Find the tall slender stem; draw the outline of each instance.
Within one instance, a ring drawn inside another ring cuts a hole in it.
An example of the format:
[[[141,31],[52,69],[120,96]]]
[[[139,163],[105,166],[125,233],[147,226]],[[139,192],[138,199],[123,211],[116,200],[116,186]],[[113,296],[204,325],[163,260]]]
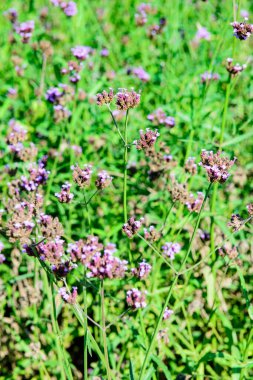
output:
[[[123,192],[123,203],[124,221],[126,224],[127,220],[127,168],[128,154],[127,139],[127,135],[128,117],[128,109],[126,112],[125,124],[124,131],[124,139],[125,143],[124,150],[124,173]]]
[[[180,275],[181,270],[183,269],[191,251],[192,244],[196,234],[199,224],[201,215],[212,185],[212,183],[210,183],[205,195],[205,197],[200,210],[194,229],[189,245],[188,249],[180,266],[180,268],[178,272],[175,276],[171,285],[165,302],[162,310],[160,314],[152,336],[151,341],[145,356],[140,375],[139,380],[142,380],[144,376],[145,372],[145,370],[149,362],[150,358],[156,339],[163,318],[164,312],[170,300],[174,287],[176,284]]]
[[[108,380],[111,380],[111,373],[109,361],[108,351],[107,347],[106,334],[106,329],[105,312],[105,308],[104,289],[104,282],[102,279],[101,286],[101,308],[102,326],[102,331],[104,350],[104,354],[106,362],[106,366],[107,376]]]

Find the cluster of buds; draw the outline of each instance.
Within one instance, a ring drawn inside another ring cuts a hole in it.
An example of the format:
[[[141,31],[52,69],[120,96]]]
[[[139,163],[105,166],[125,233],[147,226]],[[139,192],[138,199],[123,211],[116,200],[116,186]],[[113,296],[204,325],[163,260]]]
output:
[[[201,157],[201,161],[200,165],[204,167],[205,168],[210,182],[217,182],[222,183],[226,182],[226,181],[230,175],[228,171],[233,165],[235,163],[236,159],[230,160],[226,157],[222,156],[222,152],[220,151],[219,151],[215,154],[211,151],[202,150]]]
[[[231,58],[227,58],[227,64],[226,68],[230,75],[233,77],[237,76],[240,73],[246,69],[247,65],[245,64],[241,65],[238,63],[234,65],[233,64],[233,59]]]
[[[201,75],[201,82],[205,84],[209,84],[212,81],[216,81],[220,79],[220,78],[219,74],[216,73],[206,72]]]
[[[18,15],[17,11],[13,8],[12,8],[8,9],[8,10],[4,12],[4,16],[6,16],[11,23],[12,24],[15,26],[17,21]]]
[[[155,228],[154,226],[150,226],[148,229],[144,228],[144,236],[146,240],[153,242],[155,242],[159,240],[161,235],[160,234]]]
[[[228,221],[228,226],[231,227],[234,232],[238,231],[242,226],[244,222],[240,215],[238,214],[232,214],[230,221],[229,223]]]
[[[139,264],[138,268],[132,268],[131,271],[133,275],[137,277],[141,280],[147,278],[152,268],[152,266],[144,261],[143,261]]]
[[[148,15],[156,12],[149,3],[141,3],[138,7],[135,16],[135,21],[137,26],[142,26],[146,24],[148,20]]]
[[[61,236],[65,233],[64,232],[62,225],[57,217],[53,218],[51,215],[47,215],[43,213],[42,212],[39,216],[38,224],[40,225],[40,231],[43,237],[47,238],[48,239],[53,239]]]
[[[197,192],[197,198],[195,198],[193,194],[189,194],[187,201],[185,203],[187,207],[190,212],[194,212],[199,213],[201,209],[204,199],[204,194],[201,192]]]
[[[99,172],[96,179],[95,184],[98,190],[102,190],[109,186],[111,186],[110,185],[112,181],[113,177],[112,177],[107,173],[108,172],[104,170],[100,172]]]
[[[22,43],[27,44],[32,36],[32,35],[34,28],[34,21],[32,20],[30,21],[24,22],[17,25],[16,25],[15,29],[16,33],[20,35],[22,40]]]
[[[54,108],[54,119],[57,124],[63,120],[67,119],[71,116],[71,112],[64,106],[66,102],[73,99],[73,88],[64,84],[60,84],[59,87],[50,87],[46,93],[46,100],[53,104],[54,105],[53,110]]]
[[[167,23],[166,18],[163,17],[159,19],[159,23],[157,24],[151,25],[148,29],[147,33],[149,38],[152,39],[156,38],[156,36],[162,33],[166,24]]]
[[[16,120],[12,119],[9,123],[10,128],[10,132],[7,136],[7,137],[6,141],[9,146],[10,150],[15,154],[17,158],[21,159],[22,161],[26,161],[30,160],[31,162],[31,159],[36,157],[38,151],[34,144],[30,143],[30,147],[25,147],[23,143],[27,138],[27,132]]]
[[[133,309],[145,308],[147,304],[146,301],[146,292],[143,292],[135,288],[128,290],[127,293],[126,301],[128,305],[129,306]]]
[[[66,16],[71,17],[75,15],[76,15],[77,11],[77,7],[75,2],[71,1],[67,2],[64,0],[51,0],[51,3],[55,6],[59,7],[62,9]]]
[[[148,115],[147,118],[150,121],[155,125],[158,126],[165,126],[169,128],[173,128],[175,125],[175,121],[174,117],[168,116],[163,110],[159,108],[160,109],[155,110],[153,113]]]
[[[249,204],[246,206],[246,207],[249,215],[252,216],[253,214],[253,203]]]
[[[67,181],[66,183],[62,185],[61,190],[59,193],[55,193],[55,195],[58,199],[60,203],[70,203],[72,200],[74,196],[74,194],[70,192],[71,183],[70,185]]]
[[[184,166],[185,172],[190,174],[192,176],[196,174],[197,172],[197,164],[195,162],[196,158],[194,157],[189,157],[186,162]]]
[[[67,287],[61,287],[58,292],[64,301],[70,304],[75,304],[78,293],[77,292],[77,287],[72,287],[72,291],[71,293],[65,288]]]
[[[149,152],[153,147],[156,141],[160,134],[159,134],[157,130],[154,131],[149,129],[146,129],[146,131],[140,130],[140,138],[139,140],[135,140],[133,143],[139,151],[140,150],[144,150],[147,155],[148,155]]]
[[[237,258],[239,254],[237,250],[237,247],[233,246],[232,247],[230,243],[226,243],[223,247],[219,248],[219,255],[223,257],[227,257],[226,256],[230,259],[228,260],[235,260]]]
[[[86,241],[82,240],[82,239],[74,243],[70,243],[68,246],[68,250],[67,251],[70,255],[71,258],[73,262],[80,262],[85,265],[86,265],[95,254],[100,253],[103,249],[103,244],[99,243],[98,238],[98,237],[91,235],[87,237]]]
[[[125,260],[121,260],[117,257],[113,256],[116,251],[115,244],[109,244],[104,248],[103,255],[101,252],[97,252],[94,254],[86,265],[89,270],[87,274],[88,277],[95,277],[100,279],[111,278],[109,279],[118,278],[123,278],[127,269],[128,262]]]
[[[144,220],[144,218],[142,218],[138,221],[133,218],[135,217],[131,217],[127,222],[127,223],[124,224],[122,228],[123,232],[129,237],[127,238],[132,238],[140,229]]]
[[[61,74],[65,75],[69,74],[70,75],[69,79],[71,83],[76,83],[80,81],[81,77],[79,74],[82,69],[82,66],[77,63],[78,62],[73,61],[69,61],[68,63],[68,67],[61,70]]]
[[[122,110],[126,111],[139,105],[140,101],[140,97],[141,95],[132,90],[133,91],[129,91],[125,89],[121,89],[116,95],[116,105],[119,110]]]
[[[28,169],[29,175],[29,177],[24,176],[21,176],[20,184],[20,188],[28,192],[35,191],[38,187],[39,186],[45,184],[47,180],[50,173],[51,172],[47,171],[45,167],[43,162],[39,162],[39,164],[37,165],[31,164]]]
[[[201,40],[211,41],[211,35],[209,31],[206,28],[201,26],[202,25],[197,25],[197,29],[198,29],[194,39],[194,43],[198,44]]]
[[[168,320],[171,316],[173,313],[174,315],[174,311],[170,309],[167,307],[166,308],[164,312],[163,317],[164,320]]]
[[[183,184],[178,183],[175,179],[173,175],[171,178],[172,182],[168,190],[170,192],[173,202],[179,201],[180,203],[185,204],[187,201],[189,196],[186,184],[183,183]]]
[[[13,210],[13,214],[7,223],[7,231],[6,233],[9,238],[9,241],[12,242],[20,241],[21,243],[25,243],[29,241],[30,236],[35,226],[33,219],[34,209],[33,205],[26,202],[22,202],[16,204]]]
[[[110,104],[113,101],[114,95],[113,89],[110,89],[109,92],[105,91],[105,90],[100,93],[99,93],[96,95],[97,99],[97,105],[102,106],[106,104]]]
[[[61,263],[62,257],[64,253],[64,246],[63,248],[64,241],[58,237],[57,237],[53,240],[52,240],[45,242],[44,241],[37,245],[36,248],[38,254],[40,258],[40,260],[44,261],[48,261],[49,263],[53,265],[57,265]]]
[[[89,164],[84,165],[83,169],[81,169],[77,164],[71,167],[71,168],[73,172],[73,179],[76,184],[82,188],[84,187],[88,187],[90,184],[92,173],[92,165],[87,165]]]
[[[176,243],[168,242],[166,242],[162,247],[163,254],[168,257],[172,260],[174,260],[176,254],[180,252],[181,248],[180,244]]]
[[[131,74],[139,79],[143,82],[145,83],[149,81],[150,79],[150,75],[141,67],[135,67],[137,68],[132,68],[127,70],[127,74],[129,75]]]
[[[236,22],[232,22],[231,25],[233,27],[234,35],[237,38],[241,40],[245,40],[251,36],[252,33],[253,35],[253,26],[252,24],[248,24],[244,22],[238,23],[240,22],[234,21]]]
[[[74,57],[76,58],[80,61],[84,61],[88,59],[91,54],[92,54],[93,50],[91,47],[87,46],[77,46],[73,48],[72,47],[71,51]]]

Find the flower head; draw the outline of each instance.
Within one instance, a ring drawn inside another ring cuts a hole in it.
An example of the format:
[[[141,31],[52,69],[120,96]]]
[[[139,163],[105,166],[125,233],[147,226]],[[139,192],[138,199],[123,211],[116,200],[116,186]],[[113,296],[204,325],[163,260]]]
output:
[[[70,185],[67,181],[66,183],[62,185],[61,190],[59,193],[55,193],[55,195],[61,203],[70,203],[74,196],[74,194],[70,193],[70,191],[71,183]]]
[[[87,59],[89,57],[93,50],[91,47],[87,46],[77,46],[71,49],[72,54],[78,59],[78,60],[83,61]]]
[[[127,291],[127,296],[126,301],[128,305],[134,309],[137,309],[146,307],[147,303],[146,302],[146,292],[142,292],[139,290],[135,288],[132,289]]]
[[[112,181],[113,177],[112,177],[107,173],[108,172],[104,170],[100,172],[99,172],[97,176],[97,178],[95,184],[97,188],[97,189],[102,190],[110,185]]]
[[[234,65],[232,64],[233,60],[232,58],[228,58],[227,60],[227,64],[226,68],[230,75],[233,77],[237,76],[240,73],[246,69],[247,65],[245,64],[241,65],[238,63]]]
[[[133,218],[135,217],[132,217],[127,221],[128,222],[124,224],[122,229],[125,234],[130,238],[131,238],[138,232],[141,227],[144,220],[144,218],[142,218],[138,221]]]
[[[166,320],[170,318],[173,313],[174,315],[174,311],[170,309],[167,307],[166,308],[163,315],[163,319]]]
[[[201,157],[201,161],[200,165],[204,167],[206,170],[210,182],[217,182],[222,183],[226,182],[226,181],[230,175],[228,171],[233,165],[237,159],[229,160],[227,157],[223,156],[221,151],[219,151],[215,154],[211,151],[202,150]]]
[[[240,22],[234,21],[236,22],[232,22],[231,25],[233,27],[234,35],[237,38],[241,40],[245,40],[251,36],[252,33],[253,35],[253,26],[252,24],[248,24],[244,22],[238,23]]]
[[[149,274],[152,268],[153,267],[149,264],[144,261],[146,260],[143,260],[139,265],[139,266],[140,267],[131,269],[131,273],[132,272],[134,276],[136,276],[140,279],[145,279]]]
[[[96,95],[97,99],[97,105],[101,106],[106,104],[110,104],[113,101],[114,95],[113,89],[110,89],[109,92],[108,92],[104,90],[103,89],[102,93],[99,93]]]
[[[129,91],[125,89],[121,89],[116,95],[116,104],[118,109],[121,110],[127,110],[133,108],[134,108],[139,105],[141,95],[132,90],[133,91]]]
[[[89,164],[84,165],[83,169],[81,169],[77,164],[71,167],[71,168],[73,171],[73,178],[74,182],[78,184],[81,188],[89,186],[90,184],[92,172],[92,165],[87,165]]]
[[[71,293],[65,288],[67,287],[61,287],[58,292],[64,301],[70,304],[74,304],[76,301],[77,295],[78,295],[77,291],[77,287],[72,287],[72,291]]]
[[[174,260],[176,254],[180,252],[181,248],[180,244],[176,243],[168,242],[166,242],[162,247],[163,254],[167,256],[172,260]]]
[[[140,130],[140,138],[139,140],[135,140],[133,144],[137,146],[135,147],[139,150],[143,150],[146,152],[148,152],[154,145],[159,135],[160,135],[157,130],[154,131],[147,128],[145,132],[142,130]]]

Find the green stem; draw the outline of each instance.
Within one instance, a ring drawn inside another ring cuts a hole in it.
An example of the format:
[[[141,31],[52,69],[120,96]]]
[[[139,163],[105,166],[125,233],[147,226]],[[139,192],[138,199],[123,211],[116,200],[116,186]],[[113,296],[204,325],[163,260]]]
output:
[[[142,380],[144,376],[145,372],[145,370],[149,362],[155,342],[156,342],[156,338],[160,328],[161,323],[163,318],[164,312],[170,300],[174,287],[176,284],[180,275],[181,270],[183,269],[191,251],[192,244],[196,234],[199,224],[201,215],[212,185],[212,183],[210,183],[205,195],[205,197],[200,210],[189,245],[188,249],[182,262],[180,268],[178,272],[175,276],[173,281],[171,285],[165,302],[162,310],[160,314],[152,336],[150,344],[145,356],[143,364],[141,370],[139,380]]]
[[[111,373],[109,361],[108,351],[107,347],[106,334],[106,329],[105,312],[105,308],[104,289],[104,283],[102,279],[101,288],[101,308],[102,326],[102,331],[104,350],[104,354],[106,362],[106,366],[107,376],[108,380],[111,380]]]
[[[125,143],[124,150],[124,173],[123,192],[123,204],[124,220],[125,224],[127,221],[127,167],[128,153],[127,148],[128,150],[127,143],[127,135],[128,117],[128,109],[126,113],[124,132],[124,139]]]
[[[83,287],[83,291],[84,307],[84,326],[83,324],[84,330],[84,373],[84,379],[87,380],[88,380],[88,339],[88,321],[86,315],[87,317],[87,292],[86,273],[86,268],[84,268],[84,279],[85,283]]]

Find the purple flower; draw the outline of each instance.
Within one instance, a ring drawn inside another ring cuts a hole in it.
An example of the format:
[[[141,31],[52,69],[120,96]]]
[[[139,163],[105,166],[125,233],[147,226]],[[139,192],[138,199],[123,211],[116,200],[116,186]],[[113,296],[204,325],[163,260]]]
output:
[[[181,249],[181,248],[180,244],[177,243],[167,242],[162,246],[163,254],[167,256],[172,260],[174,260],[175,254],[179,253]]]
[[[99,171],[95,184],[97,188],[97,189],[101,190],[107,187],[111,184],[113,177],[112,177],[107,173],[108,172],[104,170],[100,172]]]
[[[169,309],[168,308],[167,306],[164,312],[163,319],[165,320],[169,319],[174,312],[173,310]]]
[[[201,162],[199,165],[205,167],[210,182],[217,182],[222,183],[226,182],[226,181],[230,175],[228,171],[233,165],[235,163],[236,159],[230,160],[226,157],[222,156],[222,152],[220,151],[219,151],[215,154],[211,151],[202,150],[201,157]]]
[[[142,218],[138,221],[133,218],[135,217],[131,217],[127,222],[127,223],[124,224],[122,228],[123,232],[130,238],[131,238],[138,232],[141,227],[144,220],[144,218]]]
[[[133,73],[133,75],[140,79],[143,82],[148,82],[150,79],[150,75],[141,67],[136,67],[138,68],[134,68],[131,70],[129,71]]]
[[[175,126],[175,118],[171,116],[167,116],[164,111],[160,108],[159,108],[153,112],[154,113],[148,115],[147,118],[150,121],[156,126],[163,125],[167,127],[172,128]]]
[[[0,252],[0,264],[2,264],[6,259],[6,257],[2,254]]]
[[[69,17],[71,17],[77,14],[77,7],[75,2],[71,1],[67,3],[67,4],[63,9],[64,13]]]
[[[244,22],[240,23],[235,21],[236,22],[232,22],[231,25],[233,27],[234,35],[237,38],[241,40],[245,40],[251,36],[252,33],[253,35],[253,26],[252,24],[248,24]]]
[[[139,94],[134,91],[129,91],[125,89],[121,89],[116,95],[116,104],[118,109],[121,110],[127,110],[133,108],[134,108],[139,105],[140,101],[140,94]]]
[[[210,41],[211,37],[211,34],[210,33],[206,28],[201,26],[202,25],[198,25],[198,29],[196,35],[195,34],[195,39],[198,43],[201,40],[205,40]]]
[[[72,54],[78,59],[78,60],[83,61],[87,59],[90,55],[92,51],[93,51],[91,47],[87,46],[77,46],[71,49]]]
[[[147,128],[145,133],[143,130],[140,130],[140,139],[133,142],[134,146],[135,145],[138,150],[142,150],[147,151],[154,146],[155,143],[160,134],[159,134],[157,130],[154,131]]]
[[[139,290],[135,288],[132,289],[127,291],[127,296],[126,301],[128,305],[134,309],[137,309],[146,307],[147,303],[146,302],[146,292],[142,292]]]
[[[72,287],[72,291],[71,293],[65,288],[67,287],[61,287],[58,292],[64,301],[70,304],[74,304],[76,301],[77,295],[78,295],[77,291],[77,287]]]
[[[16,28],[16,32],[22,37],[22,41],[24,44],[28,43],[32,35],[32,33],[34,29],[34,21],[32,20],[30,21],[24,22],[17,26]]]
[[[62,98],[63,92],[56,87],[50,87],[46,93],[46,100],[47,100],[51,103],[58,103],[58,102],[61,96]]]
[[[145,279],[149,274],[152,268],[153,267],[149,264],[145,262],[145,260],[140,263],[138,268],[135,268],[131,269],[131,273],[132,272],[134,276],[136,276],[140,279]]]
[[[74,194],[70,193],[70,191],[71,183],[70,185],[67,181],[66,183],[62,185],[60,193],[55,193],[55,195],[61,203],[70,203],[74,196]]]

